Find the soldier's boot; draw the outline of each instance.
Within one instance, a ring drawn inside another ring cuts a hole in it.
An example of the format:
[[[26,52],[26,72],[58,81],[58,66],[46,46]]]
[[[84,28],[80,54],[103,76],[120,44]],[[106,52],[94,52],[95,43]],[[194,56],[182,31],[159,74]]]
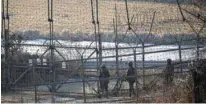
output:
[[[106,93],[106,97],[109,98],[109,94],[107,89]]]
[[[133,89],[129,88],[129,97],[131,97],[131,93],[132,91],[131,90]]]

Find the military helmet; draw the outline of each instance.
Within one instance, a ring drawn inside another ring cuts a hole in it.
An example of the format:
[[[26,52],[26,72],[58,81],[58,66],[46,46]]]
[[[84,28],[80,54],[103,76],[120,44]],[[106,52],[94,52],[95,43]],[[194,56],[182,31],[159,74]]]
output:
[[[171,64],[172,62],[172,60],[171,59],[167,59],[167,63]]]
[[[102,64],[101,67],[103,69],[107,68],[106,67],[105,64]]]
[[[133,62],[131,61],[129,61],[128,65],[131,66],[133,66]]]

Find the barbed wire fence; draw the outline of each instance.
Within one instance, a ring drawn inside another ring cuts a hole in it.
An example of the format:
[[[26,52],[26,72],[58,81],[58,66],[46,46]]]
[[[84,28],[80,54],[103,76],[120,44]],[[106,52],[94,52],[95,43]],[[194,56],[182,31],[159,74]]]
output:
[[[127,98],[122,89],[128,89],[127,84],[123,82],[128,61],[133,61],[136,71],[136,94],[141,92],[138,87],[142,85],[144,89],[152,88],[153,85],[161,81],[161,73],[166,64],[166,60],[170,58],[175,61],[176,72],[181,73],[188,71],[187,63],[194,57],[193,52],[196,48],[196,54],[199,58],[199,49],[204,48],[204,38],[202,38],[205,32],[205,20],[204,16],[197,17],[187,9],[189,6],[185,4],[164,4],[156,2],[131,1],[95,0],[74,0],[70,1],[40,0],[35,0],[31,1],[27,0],[22,1],[12,0],[2,0],[2,35],[4,60],[2,84],[6,91],[15,90],[13,100],[16,98],[18,102],[70,102],[74,101],[79,102],[134,102],[139,100],[137,95],[134,99]],[[111,73],[109,90],[111,90],[111,94],[120,92],[117,98],[113,97],[111,99],[97,98],[102,95],[99,91],[99,80],[98,76],[101,69],[100,66],[104,63]],[[32,37],[37,39],[42,36],[44,39],[35,41],[29,40],[24,43],[20,43],[16,42],[18,38],[14,38],[15,42],[12,41],[12,35],[19,31],[22,37]],[[90,41],[76,42],[75,34],[86,35]],[[19,51],[12,50],[14,46],[23,47],[23,52],[27,52],[33,54],[28,56],[24,55],[20,56]],[[63,37],[71,40],[60,40],[58,34],[63,34],[69,37]],[[5,93],[5,96],[12,96],[8,93]],[[195,23],[199,24],[204,23],[199,27]],[[19,57],[28,57],[26,58],[16,59]],[[194,28],[199,28],[198,32]],[[191,44],[196,42],[196,46]],[[181,34],[189,34],[187,36]],[[184,45],[189,43],[191,45]],[[17,59],[15,62],[12,60]],[[159,37],[154,35],[160,35]],[[109,42],[104,42],[106,40]],[[152,44],[147,44],[151,42]]]

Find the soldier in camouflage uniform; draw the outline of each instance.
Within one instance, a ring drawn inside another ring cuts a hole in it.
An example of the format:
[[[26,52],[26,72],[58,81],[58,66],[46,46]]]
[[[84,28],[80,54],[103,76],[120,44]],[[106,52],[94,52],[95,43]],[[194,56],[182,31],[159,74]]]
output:
[[[104,94],[105,90],[106,91],[106,95],[108,98],[108,87],[110,74],[108,70],[104,64],[101,66],[101,69],[103,70],[101,70],[99,78],[100,78],[100,87],[103,94]]]
[[[171,59],[167,59],[167,63],[166,68],[164,71],[165,79],[166,84],[171,84],[173,80],[174,72],[174,65],[172,64],[172,60]]]
[[[135,70],[133,66],[133,63],[130,61],[128,65],[129,65],[129,68],[127,72],[127,76],[126,80],[128,81],[129,85],[129,94],[130,98],[131,96],[132,90],[134,94],[135,94],[134,90],[133,85],[135,81]]]

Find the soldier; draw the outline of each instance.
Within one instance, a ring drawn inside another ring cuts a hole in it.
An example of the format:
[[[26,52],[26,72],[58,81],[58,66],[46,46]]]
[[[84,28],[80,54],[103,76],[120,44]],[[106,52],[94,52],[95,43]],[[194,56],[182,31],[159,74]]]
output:
[[[101,66],[101,69],[103,70],[101,70],[99,78],[100,78],[100,87],[103,94],[104,92],[105,90],[106,92],[107,98],[108,96],[108,89],[109,79],[110,75],[108,70],[104,64]]]
[[[204,99],[205,101],[206,99],[204,95],[206,94],[206,79],[205,81],[206,77],[206,59],[202,59],[194,61],[190,64],[190,69],[192,73],[191,73],[192,75],[194,87],[193,88],[194,98],[194,102],[197,103],[204,103]]]
[[[127,78],[126,78],[129,84],[129,94],[130,98],[131,96],[132,90],[134,94],[135,94],[134,90],[133,85],[135,81],[135,70],[133,66],[133,63],[131,61],[128,63],[129,67],[129,68],[127,72]]]
[[[173,80],[174,72],[174,65],[172,64],[172,60],[171,59],[167,59],[167,63],[165,71],[164,70],[166,84],[171,84]]]

